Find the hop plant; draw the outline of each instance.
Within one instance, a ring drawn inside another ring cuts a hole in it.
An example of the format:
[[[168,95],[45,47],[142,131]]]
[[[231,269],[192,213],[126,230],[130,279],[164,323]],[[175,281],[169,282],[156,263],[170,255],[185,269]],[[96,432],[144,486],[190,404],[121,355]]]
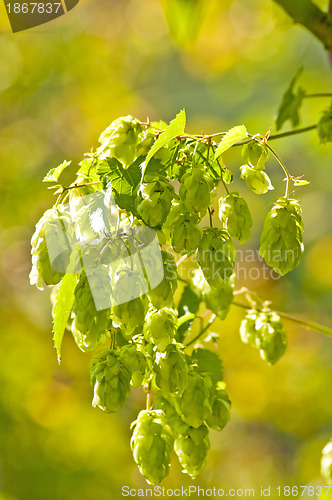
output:
[[[166,348],[164,352],[157,352],[154,368],[156,385],[161,389],[163,395],[166,397],[170,395],[175,396],[181,396],[187,386],[188,378],[188,366],[184,354],[176,344],[169,344]]]
[[[205,302],[207,309],[212,310],[221,320],[225,319],[230,309],[231,305],[233,301],[233,286],[230,279],[228,282],[220,282],[217,288],[212,287],[208,291],[203,293],[203,298]]]
[[[30,284],[35,285],[40,289],[43,289],[43,282],[47,285],[54,285],[59,283],[65,272],[69,263],[70,255],[70,243],[68,239],[68,232],[62,231],[62,225],[69,223],[66,220],[67,214],[62,214],[59,209],[51,209],[46,211],[36,225],[35,233],[33,235],[31,241],[32,268],[30,274]],[[49,252],[49,247],[55,257],[51,263]]]
[[[252,309],[247,314],[240,327],[240,332],[241,338],[244,343],[248,343],[254,347],[260,350],[260,356],[270,364],[275,364],[282,356],[285,352],[287,347],[286,335],[279,316],[277,313],[269,310],[259,311]]]
[[[174,398],[174,406],[184,422],[189,426],[197,428],[201,426],[204,421],[208,418],[212,411],[210,400],[210,395],[211,381],[209,376],[200,374],[193,369],[188,372],[188,381],[187,386],[182,395],[181,398]]]
[[[145,355],[138,349],[136,343],[131,345],[126,345],[122,347],[119,352],[119,357],[122,362],[126,365],[128,369],[131,374],[130,384],[135,388],[136,388],[142,385],[148,365]]]
[[[214,186],[211,178],[205,169],[200,166],[194,166],[190,171],[182,176],[179,193],[181,199],[186,207],[191,213],[204,215],[208,207],[212,201],[212,191]]]
[[[156,178],[154,175],[148,176],[147,174],[146,181],[140,187],[137,209],[137,211],[143,221],[147,226],[154,227],[161,226],[165,221],[170,210],[173,199],[175,195],[173,186],[167,181],[165,177],[160,176]]]
[[[240,168],[241,178],[244,179],[248,187],[256,194],[264,194],[268,192],[268,190],[273,190],[274,188],[269,177],[268,176],[265,171],[254,168],[248,165],[242,165]]]
[[[332,142],[332,102],[330,106],[327,110],[325,110],[317,124],[317,130],[319,138],[321,143]]]
[[[124,363],[118,351],[105,348],[97,352],[93,357],[90,364],[90,378],[94,393],[92,405],[110,413],[120,411],[130,393],[130,385],[131,373],[128,368],[126,363]]]
[[[194,478],[198,475],[205,465],[207,453],[210,447],[210,442],[208,436],[209,432],[208,428],[204,423],[197,428],[189,426],[183,434],[179,435],[175,440],[175,451],[183,468],[183,472]]]
[[[100,266],[93,273],[89,274],[89,280],[85,273],[83,273],[77,285],[74,293],[75,297],[72,311],[73,319],[71,327],[74,338],[79,348],[86,352],[95,350],[99,344],[105,342],[107,335],[107,331],[111,324],[110,318],[111,314],[110,308],[106,308],[98,310],[96,306],[99,304],[105,305],[111,295],[111,286],[107,268]]]
[[[147,341],[154,344],[159,351],[165,351],[168,345],[172,343],[175,337],[176,331],[176,316],[173,310],[168,308],[165,308],[155,311],[152,310],[147,316],[146,321],[144,327],[144,335]]]
[[[221,387],[218,386],[211,391],[211,401],[212,413],[207,418],[206,422],[209,427],[218,431],[221,431],[227,424],[230,419],[230,411],[231,403],[227,391]]]
[[[133,456],[142,474],[150,484],[158,484],[168,475],[174,442],[174,438],[171,429],[167,423],[165,415],[162,410],[142,410],[139,414],[136,421],[133,422],[132,427],[134,428],[131,440],[131,447],[133,452]]]
[[[203,237],[198,248],[197,255],[197,260],[209,285],[217,288],[222,280],[227,281],[233,273],[233,268],[236,258],[236,251],[235,247],[226,231],[215,228],[206,228],[204,230]]]
[[[163,265],[164,277],[161,282],[148,293],[149,298],[152,304],[155,308],[160,309],[166,307],[172,307],[174,302],[174,294],[177,287],[177,267],[173,256],[169,252],[163,251],[161,253]]]
[[[103,153],[104,155],[113,157],[119,160],[126,169],[134,160],[136,155],[136,146],[139,132],[143,129],[140,124],[133,116],[128,115],[128,116],[119,118],[113,121],[109,127],[103,132],[99,138],[101,145],[98,151],[99,154]]]
[[[291,271],[299,264],[304,248],[302,237],[303,228],[303,224],[301,216],[301,209],[299,201],[292,199],[281,198],[277,200],[272,208],[265,217],[262,235],[260,241],[261,245],[258,253],[263,257],[266,263],[282,276]]]
[[[219,199],[219,217],[223,225],[223,228],[228,232],[231,237],[238,239],[240,243],[244,243],[250,238],[250,232],[253,222],[247,203],[238,193],[232,193]]]
[[[324,448],[322,452],[321,467],[321,473],[323,477],[327,483],[332,485],[332,439]]]
[[[140,274],[130,270],[122,270],[118,272],[118,278],[114,287],[114,305],[112,309],[114,319],[113,320],[114,325],[122,328],[127,335],[133,334],[137,327],[141,327],[143,325],[148,305],[148,300],[145,294],[146,286],[144,281]]]

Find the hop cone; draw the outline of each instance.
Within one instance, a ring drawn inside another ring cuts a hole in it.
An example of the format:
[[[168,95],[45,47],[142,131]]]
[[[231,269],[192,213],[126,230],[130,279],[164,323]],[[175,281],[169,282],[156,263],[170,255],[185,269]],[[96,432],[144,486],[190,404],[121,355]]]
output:
[[[138,138],[137,151],[136,150],[137,157],[142,156],[146,156],[157,138],[157,132],[150,128],[144,130],[139,134]],[[170,158],[171,152],[168,148],[168,144],[159,149],[154,155],[154,159],[160,160],[162,164],[164,163]],[[166,123],[161,125],[165,127],[168,125]],[[155,124],[159,128],[160,124]],[[150,124],[153,126],[153,123]]]
[[[268,176],[265,171],[256,169],[248,165],[244,165],[240,167],[241,176],[245,181],[248,187],[256,194],[265,194],[268,190],[272,190],[274,189],[270,180]]]
[[[204,231],[203,237],[198,248],[197,256],[197,260],[209,285],[217,288],[222,280],[226,281],[233,273],[233,268],[236,258],[236,251],[235,247],[226,231],[215,228],[206,228]]]
[[[70,248],[67,236],[61,228],[61,222],[65,221],[66,216],[52,209],[46,211],[36,225],[35,233],[33,235],[31,241],[32,268],[30,274],[30,283],[36,285],[39,289],[43,289],[43,282],[47,285],[54,285],[59,283],[66,270],[70,256]],[[51,263],[48,250],[48,246],[52,246],[52,253],[59,256]]]
[[[147,319],[144,328],[144,335],[147,341],[154,344],[159,351],[165,351],[166,347],[173,342],[176,332],[176,316],[173,310],[165,308],[159,310],[150,312],[147,317]]]
[[[154,408],[162,410],[165,414],[169,425],[173,431],[175,435],[183,434],[187,429],[188,425],[184,422],[176,410],[174,404],[175,398],[171,397],[164,397],[162,391],[158,390],[156,394],[156,398],[154,404]]]
[[[130,383],[135,388],[139,387],[142,383],[144,378],[147,367],[147,361],[145,355],[139,350],[135,344],[131,345],[126,345],[122,347],[119,352],[120,356],[120,360],[126,365],[131,374],[131,378]]]
[[[216,430],[221,431],[225,427],[228,422],[230,418],[230,411],[231,403],[228,395],[227,390],[217,387],[211,391],[211,401],[212,411],[211,415],[207,418],[206,422],[209,427]]]
[[[212,196],[211,193],[214,186],[211,178],[204,168],[196,166],[190,171],[182,176],[179,193],[181,199],[186,207],[191,213],[204,215],[212,200]]]
[[[261,312],[254,310],[250,310],[241,324],[240,331],[241,338],[244,343],[248,343],[254,347],[259,349],[261,357],[270,364],[274,364],[281,358],[285,351],[287,346],[286,335],[279,316],[274,312],[266,310]]]
[[[268,150],[266,146],[261,144],[256,141],[251,141],[244,145],[242,149],[242,157],[245,163],[246,164],[258,170],[262,170],[265,168],[265,164],[268,158],[269,154]]]
[[[105,341],[106,335],[110,325],[110,309],[105,309],[97,310],[98,302],[103,303],[106,299],[110,297],[111,291],[110,281],[107,269],[101,266],[95,268],[94,273],[90,275],[88,279],[84,272],[75,289],[75,298],[73,306],[73,313],[72,332],[75,340],[79,348],[84,351],[90,351],[95,350],[99,343]]]
[[[330,107],[324,112],[317,125],[317,130],[319,138],[321,143],[332,142],[332,102],[330,106]]]
[[[140,274],[134,272],[129,270],[124,270],[119,272],[118,279],[114,287],[114,305],[112,309],[114,317],[114,324],[121,327],[128,335],[132,334],[136,328],[143,325],[145,316],[147,311],[148,303],[147,297],[143,295],[146,287]]]
[[[170,210],[173,199],[175,195],[173,186],[168,181],[165,177],[159,176],[160,177],[151,176],[147,176],[147,182],[141,184],[138,201],[137,211],[146,225],[150,227],[156,227],[162,225],[165,221]]]
[[[94,391],[94,395],[92,405],[101,409],[107,412],[116,412],[121,409],[130,393],[130,384],[131,374],[127,366],[120,357],[119,352],[111,349],[102,349],[95,354],[92,359],[90,365],[90,378]]]
[[[304,248],[302,237],[303,226],[300,203],[294,199],[289,200],[282,198],[277,200],[272,208],[265,217],[262,235],[260,241],[261,245],[258,253],[263,257],[266,263],[282,276],[292,270],[299,264]]]
[[[184,254],[191,254],[196,252],[197,248],[200,243],[202,236],[202,230],[197,224],[198,220],[196,216],[188,214],[184,214],[176,218],[173,222],[171,230],[171,243],[173,248],[177,253]]]
[[[227,283],[221,281],[217,288],[212,288],[207,292],[203,293],[203,296],[207,309],[212,310],[221,320],[225,319],[230,309],[231,305],[233,301],[233,287],[229,280]]]
[[[321,473],[327,483],[332,485],[332,439],[324,448],[322,453],[321,466]]]
[[[246,242],[250,236],[250,231],[253,221],[246,201],[236,193],[232,193],[219,199],[219,218],[223,224],[223,228],[228,232],[230,236],[236,238],[242,243]]]
[[[157,353],[154,368],[156,384],[161,390],[163,395],[166,397],[170,395],[175,396],[181,396],[187,385],[188,379],[188,368],[184,354],[180,350],[177,345],[171,344],[166,347],[165,353]]]
[[[163,410],[144,410],[139,413],[136,421],[132,425],[134,429],[131,441],[131,445],[134,459],[138,466],[141,473],[150,484],[158,484],[168,475],[174,441],[173,435],[171,429],[168,424]]]
[[[133,117],[129,115],[128,116],[119,118],[113,121],[109,127],[103,132],[99,138],[99,142],[101,143],[101,147],[99,148],[98,153],[105,153],[109,156],[116,158],[122,163],[124,167],[128,167],[134,160],[136,155],[136,147],[138,134],[141,130],[141,124]]]
[[[197,428],[201,426],[204,421],[208,418],[212,411],[210,400],[210,393],[211,383],[209,377],[201,375],[193,370],[188,375],[188,381],[187,386],[180,398],[174,398],[174,404],[177,411],[185,423],[189,426]]]
[[[177,287],[177,267],[173,256],[169,253],[165,251],[161,252],[162,257],[164,272],[164,277],[162,281],[148,293],[149,298],[152,304],[155,308],[160,309],[166,307],[172,307],[174,301],[173,296]]]
[[[183,468],[183,472],[194,478],[196,477],[203,468],[205,464],[207,453],[210,447],[210,442],[208,436],[209,432],[208,428],[204,423],[197,428],[193,427],[188,427],[184,433],[176,438],[175,443],[175,451]]]

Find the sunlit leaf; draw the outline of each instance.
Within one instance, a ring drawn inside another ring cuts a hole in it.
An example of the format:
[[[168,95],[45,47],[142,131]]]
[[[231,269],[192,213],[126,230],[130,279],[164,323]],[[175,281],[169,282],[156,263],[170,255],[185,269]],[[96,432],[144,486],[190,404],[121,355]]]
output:
[[[236,143],[246,138],[247,136],[247,130],[244,125],[240,125],[232,128],[224,135],[216,150],[215,154],[214,159],[215,160],[225,151],[231,147]]]
[[[181,110],[160,135],[156,141],[151,148],[147,156],[145,163],[145,169],[143,169],[143,176],[150,160],[156,152],[164,146],[170,141],[183,133],[185,128],[186,122],[186,117],[185,110]]]
[[[193,359],[197,364],[201,372],[208,373],[215,384],[223,380],[223,367],[222,362],[217,353],[211,351],[207,349],[198,348],[194,350],[192,355]]]
[[[56,294],[55,301],[52,312],[53,322],[53,337],[54,345],[57,351],[58,360],[59,364],[61,360],[61,348],[63,337],[69,317],[74,301],[74,292],[77,282],[77,278],[75,274],[67,273],[62,279]]]
[[[71,161],[66,161],[66,159],[63,163],[58,166],[51,169],[49,171],[43,179],[43,182],[58,182],[59,178],[62,173],[71,163]]]

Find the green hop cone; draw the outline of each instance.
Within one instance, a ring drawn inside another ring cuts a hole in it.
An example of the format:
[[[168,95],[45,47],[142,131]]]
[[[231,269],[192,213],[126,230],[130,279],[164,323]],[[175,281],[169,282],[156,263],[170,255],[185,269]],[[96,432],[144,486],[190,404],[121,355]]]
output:
[[[221,431],[226,425],[230,419],[230,411],[231,403],[228,394],[226,390],[220,387],[215,387],[211,392],[211,401],[212,411],[211,415],[207,418],[206,422],[209,427],[215,430]]]
[[[83,273],[78,283],[74,292],[75,296],[72,313],[73,319],[71,327],[75,341],[80,349],[86,352],[95,350],[100,343],[105,343],[107,336],[107,331],[110,327],[111,319],[110,321],[111,312],[110,308],[96,309],[106,304],[111,294],[111,286],[107,268],[100,266],[95,268],[93,273],[89,274],[89,280],[85,273]]]
[[[113,297],[114,299],[114,305],[112,309],[114,320],[114,325],[122,328],[125,334],[130,335],[134,332],[137,327],[141,327],[143,325],[148,306],[148,300],[145,294],[146,288],[144,280],[141,274],[134,271],[126,270],[121,270],[118,274],[118,278],[115,284]]]
[[[147,341],[154,344],[159,351],[165,351],[167,346],[172,343],[175,337],[177,327],[176,322],[176,316],[173,310],[168,308],[164,308],[156,311],[151,311],[147,316],[146,322],[144,326],[144,335]]]
[[[182,176],[179,193],[181,199],[186,207],[191,213],[204,215],[208,207],[212,201],[212,192],[214,187],[212,179],[204,168],[200,166],[194,166],[190,171]]]
[[[327,483],[332,485],[332,439],[324,448],[322,452],[321,467],[321,473],[323,477]]]
[[[129,115],[128,116],[119,118],[113,121],[109,127],[103,132],[99,138],[99,142],[101,143],[101,147],[99,148],[98,153],[103,153],[119,160],[126,169],[134,161],[136,154],[136,148],[138,135],[142,128],[138,120]]]
[[[242,157],[245,163],[246,164],[258,170],[264,170],[266,161],[267,161],[269,154],[268,150],[266,146],[261,144],[256,141],[251,141],[244,145],[242,149]]]
[[[208,376],[202,375],[191,369],[188,374],[188,381],[187,386],[180,398],[174,398],[174,404],[177,411],[185,423],[189,426],[197,428],[201,426],[203,422],[207,419],[212,412],[210,397],[211,381]]]
[[[171,454],[173,448],[174,442],[172,431],[167,422],[164,412],[161,410],[142,410],[139,414],[136,421],[133,422],[134,431],[131,440],[131,447],[134,459],[138,466],[141,473],[150,484],[158,484],[168,475],[170,466]]]
[[[93,357],[90,363],[90,376],[91,384],[94,390],[94,395],[92,404],[95,408],[97,406],[104,411],[112,413],[117,412],[123,407],[130,392],[130,384],[131,374],[127,366],[120,357],[118,350],[106,349],[100,349]]]
[[[189,255],[196,252],[202,238],[203,232],[201,228],[197,225],[198,221],[198,217],[196,215],[192,215],[187,212],[180,215],[173,220],[170,233],[171,237],[171,244],[174,250],[178,253],[182,255],[187,254]]]
[[[259,311],[252,309],[247,314],[240,327],[240,335],[243,342],[247,343],[260,350],[260,356],[270,364],[274,364],[282,357],[286,350],[287,346],[286,334],[281,322],[279,315],[272,311],[267,310],[259,312]]]
[[[208,427],[204,424],[203,424],[197,428],[193,427],[188,427],[186,431],[181,435],[178,436],[175,441],[175,451],[183,468],[183,472],[194,478],[198,475],[205,465],[207,453],[210,447],[210,443],[208,435],[209,431]]]
[[[160,309],[166,307],[172,307],[174,302],[173,297],[178,284],[177,279],[177,267],[173,256],[169,253],[165,251],[161,252],[162,257],[164,273],[164,277],[161,282],[148,293],[149,298],[152,304],[155,308]]]
[[[151,148],[158,137],[158,132],[150,128],[147,128],[140,133],[138,137],[138,141],[136,153],[137,157],[142,156],[146,156]],[[166,163],[169,158],[170,160],[171,152],[169,148],[169,145],[165,145],[156,152],[153,156],[153,158],[158,160],[162,163]],[[164,124],[165,129],[168,124]],[[151,125],[153,126],[153,122]],[[158,123],[156,126],[158,127]]]
[[[150,227],[155,227],[160,226],[165,222],[171,207],[172,201],[175,196],[174,188],[165,177],[153,175],[145,175],[145,182],[141,184],[137,204],[137,211],[145,224]]]
[[[157,352],[154,367],[156,385],[161,389],[163,395],[166,397],[170,395],[175,396],[181,396],[187,385],[188,379],[188,367],[185,356],[178,346],[179,345],[171,344],[166,347],[165,352]]]
[[[231,237],[238,239],[241,243],[245,243],[250,237],[251,229],[253,222],[247,203],[238,193],[232,193],[219,199],[219,217],[223,225],[223,228],[228,232]]]
[[[317,125],[317,130],[320,141],[322,143],[332,142],[332,102],[330,106],[330,107],[323,113]]]
[[[170,396],[166,398],[163,394],[161,390],[156,391],[156,398],[154,404],[154,408],[162,410],[165,414],[169,425],[173,431],[175,435],[183,434],[187,430],[188,426],[181,418],[175,408],[174,401],[176,399]]]
[[[71,250],[70,249],[70,238],[68,238],[69,231],[63,231],[61,227],[68,227],[68,214],[60,212],[60,209],[51,209],[46,211],[36,225],[36,228],[31,240],[32,269],[29,276],[31,285],[35,284],[39,289],[43,289],[43,284],[50,285],[58,284],[64,274],[69,263]],[[51,263],[49,252],[49,248],[55,257]]]
[[[205,302],[207,309],[211,310],[215,314],[222,320],[225,319],[230,309],[231,305],[233,301],[233,286],[230,279],[228,282],[220,282],[217,288],[210,288],[208,292],[203,292],[203,298]]]
[[[273,268],[275,272],[283,276],[294,269],[300,262],[304,247],[302,238],[303,226],[301,215],[301,209],[299,201],[292,199],[280,198],[275,203],[271,210],[267,214],[264,221],[263,230],[260,240],[261,245],[259,251],[260,256],[264,258],[266,264]]]
[[[139,350],[135,344],[130,345],[126,345],[122,347],[119,352],[121,361],[126,365],[128,369],[131,373],[131,378],[130,382],[133,387],[136,388],[142,385],[145,375],[147,368],[147,361],[145,355]]]
[[[203,237],[198,248],[197,255],[197,260],[204,274],[204,277],[211,287],[218,287],[222,280],[226,282],[233,273],[233,268],[236,258],[236,249],[227,232],[216,228],[204,228]]]
[[[268,176],[265,171],[261,170],[257,170],[257,169],[245,164],[240,167],[241,178],[244,179],[248,187],[256,194],[264,194],[268,192],[268,190],[273,190],[274,188],[269,177]]]

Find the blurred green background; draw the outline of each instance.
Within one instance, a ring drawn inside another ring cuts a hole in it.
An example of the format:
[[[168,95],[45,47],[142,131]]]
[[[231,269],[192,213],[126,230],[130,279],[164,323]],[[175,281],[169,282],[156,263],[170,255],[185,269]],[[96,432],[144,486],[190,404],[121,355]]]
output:
[[[170,9],[173,2],[153,0],[86,0],[66,15],[46,25],[13,35],[2,4],[0,8],[0,103],[1,209],[0,264],[1,279],[0,394],[0,500],[104,500],[121,498],[121,486],[147,487],[135,466],[129,446],[130,424],[144,405],[144,394],[137,389],[119,414],[109,415],[91,407],[92,392],[88,376],[89,356],[79,351],[68,333],[64,339],[62,364],[58,366],[51,333],[51,307],[47,291],[43,293],[29,286],[30,240],[36,222],[54,199],[41,181],[46,172],[66,159],[74,162],[65,180],[69,182],[82,155],[96,145],[99,134],[116,117],[131,114],[140,119],[172,119],[181,108],[186,108],[189,133],[213,133],[244,123],[251,133],[265,133],[272,125],[281,96],[298,66],[305,65],[300,84],[310,92],[331,92],[332,74],[328,58],[318,41],[300,27],[294,27],[284,12],[269,0],[205,0],[197,25],[194,17],[186,31],[184,12],[177,19]],[[259,357],[257,352],[242,344],[237,331],[244,312],[234,307],[226,320],[214,328],[220,334],[219,351],[225,366],[225,376],[232,403],[232,420],[221,434],[212,431],[207,465],[195,483],[182,474],[175,455],[170,475],[162,485],[171,488],[193,484],[207,487],[259,489],[261,485],[323,485],[319,470],[321,450],[332,433],[332,339],[285,321],[289,344],[287,353],[275,367],[268,367]],[[245,284],[273,302],[274,308],[332,326],[332,145],[320,145],[315,131],[272,143],[294,176],[303,174],[312,184],[295,190],[303,205],[305,253],[300,267],[282,280],[248,278]],[[239,179],[240,149],[225,153],[224,162],[235,174],[236,186],[247,199],[255,219],[254,234],[246,248],[257,249],[264,215],[274,198],[283,193],[282,173],[273,159],[268,162],[268,172],[277,188],[274,192],[256,198]],[[329,103],[326,99],[308,99],[303,106],[302,125],[315,124]],[[243,274],[237,286],[244,285]]]

